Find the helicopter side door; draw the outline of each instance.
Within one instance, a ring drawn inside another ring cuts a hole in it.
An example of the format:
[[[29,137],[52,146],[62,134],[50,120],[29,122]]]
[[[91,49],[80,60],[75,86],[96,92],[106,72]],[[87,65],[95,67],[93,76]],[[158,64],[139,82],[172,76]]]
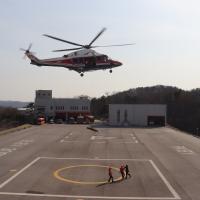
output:
[[[80,57],[78,58],[73,58],[72,61],[73,65],[79,68],[80,66],[82,68],[85,64],[84,58]]]
[[[93,57],[86,57],[84,58],[84,62],[86,67],[91,67],[96,66],[96,56],[91,56]]]

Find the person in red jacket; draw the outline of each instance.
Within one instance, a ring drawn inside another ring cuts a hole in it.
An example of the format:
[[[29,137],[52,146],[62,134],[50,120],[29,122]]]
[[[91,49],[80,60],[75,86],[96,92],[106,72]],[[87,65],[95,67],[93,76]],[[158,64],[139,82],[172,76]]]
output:
[[[113,184],[114,180],[112,173],[112,168],[110,166],[108,169],[108,173],[109,177],[108,182],[110,182],[110,180]]]
[[[125,176],[124,170],[124,166],[122,164],[120,167],[120,171],[122,178],[123,180]]]

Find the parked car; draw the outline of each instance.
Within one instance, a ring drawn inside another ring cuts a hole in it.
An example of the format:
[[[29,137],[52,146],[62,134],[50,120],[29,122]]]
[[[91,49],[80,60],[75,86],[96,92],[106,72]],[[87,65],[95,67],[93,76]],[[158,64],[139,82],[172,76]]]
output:
[[[80,115],[81,116],[77,116],[77,123],[79,124],[83,124],[85,121],[84,116]]]
[[[56,122],[58,124],[62,124],[63,122],[63,120],[61,119],[57,119]]]
[[[68,123],[74,124],[75,122],[75,118],[74,117],[70,117],[68,121]]]
[[[50,119],[49,122],[50,124],[54,124],[54,120],[52,119]]]

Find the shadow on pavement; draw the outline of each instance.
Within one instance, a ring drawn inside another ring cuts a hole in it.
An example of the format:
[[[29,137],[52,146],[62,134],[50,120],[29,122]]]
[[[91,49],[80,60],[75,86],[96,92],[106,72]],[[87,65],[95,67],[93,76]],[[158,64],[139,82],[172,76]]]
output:
[[[107,182],[100,184],[99,184],[95,187],[105,186],[103,185],[107,185],[110,184],[108,185],[112,184],[116,184],[126,180],[127,179],[122,179],[115,181],[111,182]]]

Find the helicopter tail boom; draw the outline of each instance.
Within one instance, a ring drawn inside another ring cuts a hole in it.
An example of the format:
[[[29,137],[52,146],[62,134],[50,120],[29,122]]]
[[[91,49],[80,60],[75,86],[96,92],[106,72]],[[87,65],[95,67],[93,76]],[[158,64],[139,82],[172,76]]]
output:
[[[40,66],[41,64],[40,63],[40,59],[39,59],[34,55],[35,53],[30,51],[30,50],[32,46],[32,45],[31,43],[27,49],[20,48],[20,50],[25,52],[24,55],[25,53],[24,58],[28,57],[31,61],[31,65],[32,64]]]
[[[41,66],[40,59],[38,59],[35,55],[34,56],[32,52],[26,52],[25,55],[31,60],[31,64],[39,66]]]

